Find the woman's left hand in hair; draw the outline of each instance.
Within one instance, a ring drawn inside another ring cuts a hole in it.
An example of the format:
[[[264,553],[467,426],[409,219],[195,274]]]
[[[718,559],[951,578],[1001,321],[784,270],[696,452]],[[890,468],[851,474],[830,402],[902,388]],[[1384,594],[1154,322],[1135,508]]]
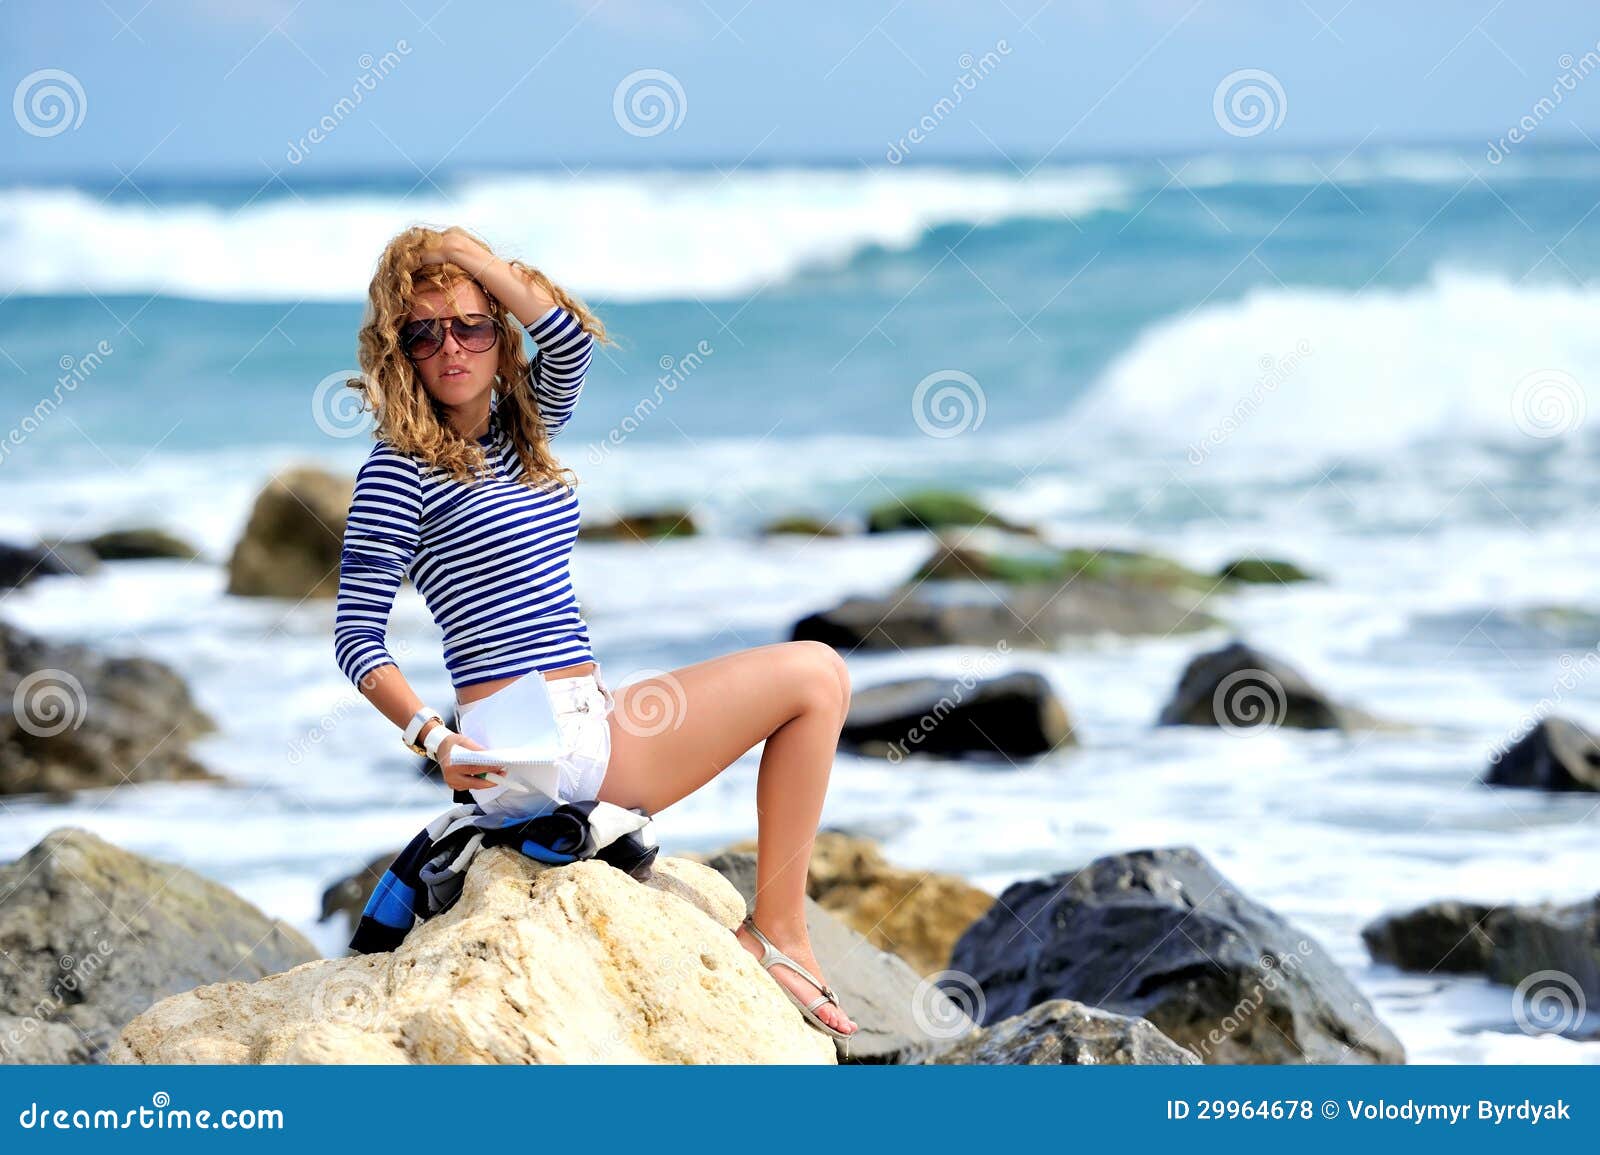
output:
[[[468,234],[455,225],[441,233],[441,241],[425,250],[420,257],[422,264],[453,263],[463,268],[475,278],[480,277],[486,267],[494,262],[494,256]]]

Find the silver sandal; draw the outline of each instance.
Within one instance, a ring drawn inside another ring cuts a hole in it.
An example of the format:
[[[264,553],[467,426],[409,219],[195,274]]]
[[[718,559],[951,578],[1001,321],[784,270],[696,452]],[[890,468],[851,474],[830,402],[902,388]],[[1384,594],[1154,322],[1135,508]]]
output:
[[[754,924],[752,915],[747,915],[741,925],[750,931],[765,948],[758,963],[769,972],[774,965],[787,965],[802,976],[822,993],[808,1004],[786,985],[774,980],[783,992],[800,1010],[808,1022],[838,1040],[851,1040],[860,1030],[859,1026],[855,1032],[843,1032],[833,1027],[816,1014],[816,1008],[830,1001],[842,1011],[842,1005],[833,989],[820,981],[796,961],[776,947]]]

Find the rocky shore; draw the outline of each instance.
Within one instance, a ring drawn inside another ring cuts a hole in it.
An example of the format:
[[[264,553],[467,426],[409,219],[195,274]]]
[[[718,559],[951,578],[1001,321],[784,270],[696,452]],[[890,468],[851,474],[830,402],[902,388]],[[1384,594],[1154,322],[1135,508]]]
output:
[[[298,934],[191,871],[120,850],[83,831],[60,829],[0,874],[0,949],[25,966],[0,983],[0,1030],[6,1062],[247,1063],[683,1062],[1072,1063],[1403,1062],[1403,1049],[1313,939],[1238,893],[1189,848],[1138,852],[1092,862],[1065,885],[1055,876],[1016,884],[996,899],[956,879],[895,868],[869,841],[830,831],[820,835],[810,875],[807,916],[818,961],[862,1028],[845,1049],[809,1027],[732,934],[754,895],[755,854],[737,845],[703,858],[664,855],[644,883],[594,859],[553,868],[501,847],[479,854],[457,905],[414,928],[395,952],[324,959]],[[126,924],[113,911],[137,911]]]
[[[1404,1063],[1405,1048],[1319,941],[1243,892],[1190,845],[1141,846],[1085,861],[1064,848],[1062,868],[989,894],[960,877],[892,864],[873,840],[833,829],[819,833],[808,877],[808,922],[818,960],[862,1029],[846,1050],[811,1029],[731,933],[754,898],[754,842],[662,857],[644,884],[598,861],[551,868],[503,848],[480,854],[456,908],[418,927],[390,954],[324,959],[305,937],[211,880],[64,826],[0,872],[0,951],[16,965],[0,970],[0,1060],[16,1063],[496,1062],[867,1063]],[[1205,573],[1154,553],[1055,543],[956,494],[926,492],[873,509],[859,528],[777,518],[765,533],[925,533],[929,552],[901,586],[803,615],[789,632],[852,652],[954,646],[1023,657],[1093,637],[1172,637],[1228,626],[1226,594],[1250,584],[1318,581],[1285,559],[1241,557]],[[0,621],[0,689],[20,705],[0,727],[0,794],[66,797],[79,790],[217,777],[187,750],[214,727],[178,672],[156,661],[48,641]],[[1027,663],[959,679],[912,675],[855,687],[840,748],[904,768],[957,759],[1002,771],[1080,743],[1067,695]],[[1577,1000],[1600,1006],[1600,896],[1571,902],[1496,905],[1453,898],[1377,918],[1362,933],[1374,961],[1406,972],[1472,974],[1515,988],[1548,971],[1565,975]],[[1286,654],[1238,636],[1190,655],[1152,726],[1407,733],[1408,725],[1327,693]],[[296,600],[332,596],[350,480],[318,469],[286,469],[263,489],[227,562],[229,595]],[[1482,771],[1480,788],[1567,793],[1600,790],[1600,739],[1568,718],[1541,717]],[[92,574],[98,566],[195,555],[179,537],[133,528],[85,540],[0,547],[0,586]],[[665,509],[592,526],[584,536],[622,545],[699,532],[686,510]],[[327,886],[320,918],[353,922],[392,853]],[[1579,1014],[1565,1033],[1587,1039],[1596,1026]]]

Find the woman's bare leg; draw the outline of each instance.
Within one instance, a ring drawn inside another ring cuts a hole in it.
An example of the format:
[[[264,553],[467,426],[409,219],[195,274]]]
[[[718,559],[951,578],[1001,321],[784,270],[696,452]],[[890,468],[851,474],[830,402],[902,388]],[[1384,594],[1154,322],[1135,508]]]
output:
[[[826,982],[812,952],[804,916],[806,876],[838,740],[850,700],[849,675],[843,659],[825,643],[798,641],[754,647],[633,683],[614,691],[616,707],[611,716],[612,756],[598,798],[622,806],[638,806],[655,815],[708,782],[758,743],[766,741],[759,764],[756,801],[758,823],[755,922],[774,944]],[[818,991],[787,967],[775,966],[770,974],[809,1003]],[[851,1032],[856,1024],[834,1005],[826,1002],[816,1012],[837,1029]],[[743,931],[738,940],[758,958],[762,947]]]

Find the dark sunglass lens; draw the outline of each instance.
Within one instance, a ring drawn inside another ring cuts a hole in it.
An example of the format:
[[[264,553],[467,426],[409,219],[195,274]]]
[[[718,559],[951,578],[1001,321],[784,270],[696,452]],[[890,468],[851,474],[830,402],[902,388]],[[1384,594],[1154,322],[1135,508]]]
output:
[[[496,337],[496,327],[493,318],[477,315],[466,321],[458,319],[453,322],[452,329],[457,339],[463,346],[472,351],[485,351],[494,344]]]
[[[440,326],[434,321],[428,320],[411,323],[402,329],[401,338],[402,346],[407,354],[414,357],[426,358],[436,353],[442,344]]]

